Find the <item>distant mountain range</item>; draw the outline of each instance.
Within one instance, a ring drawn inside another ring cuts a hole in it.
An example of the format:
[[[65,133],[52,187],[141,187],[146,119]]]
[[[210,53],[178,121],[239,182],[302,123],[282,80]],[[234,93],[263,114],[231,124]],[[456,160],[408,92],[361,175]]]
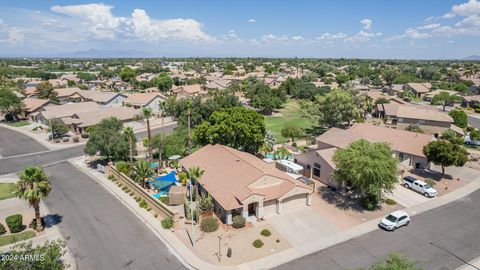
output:
[[[480,61],[480,56],[478,55],[473,55],[466,57],[460,60],[478,61]]]

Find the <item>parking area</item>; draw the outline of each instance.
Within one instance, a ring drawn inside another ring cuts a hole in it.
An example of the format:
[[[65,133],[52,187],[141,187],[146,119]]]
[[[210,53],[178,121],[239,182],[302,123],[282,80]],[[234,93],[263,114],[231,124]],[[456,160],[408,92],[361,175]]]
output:
[[[396,187],[392,193],[392,198],[398,203],[406,207],[407,208],[426,202],[431,199],[426,197],[399,184]]]

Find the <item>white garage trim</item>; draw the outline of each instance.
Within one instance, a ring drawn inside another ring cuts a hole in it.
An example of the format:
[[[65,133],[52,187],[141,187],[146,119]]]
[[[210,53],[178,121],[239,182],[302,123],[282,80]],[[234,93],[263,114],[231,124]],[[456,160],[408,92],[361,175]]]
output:
[[[282,204],[282,209],[283,211],[287,211],[293,209],[295,209],[301,207],[305,207],[307,203],[307,198],[308,194],[299,194],[283,199]]]
[[[276,214],[277,206],[277,202],[279,202],[275,199],[267,201],[264,201],[263,208],[264,208],[263,210],[264,216],[270,216]]]

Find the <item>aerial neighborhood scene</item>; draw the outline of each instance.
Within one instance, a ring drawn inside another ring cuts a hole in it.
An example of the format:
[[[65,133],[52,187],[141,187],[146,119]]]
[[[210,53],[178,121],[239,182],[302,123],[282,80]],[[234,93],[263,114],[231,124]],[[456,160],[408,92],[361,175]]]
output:
[[[203,269],[250,270],[263,269],[404,270],[480,270],[480,0],[370,1],[102,1],[0,1],[0,269],[12,270],[89,269]]]

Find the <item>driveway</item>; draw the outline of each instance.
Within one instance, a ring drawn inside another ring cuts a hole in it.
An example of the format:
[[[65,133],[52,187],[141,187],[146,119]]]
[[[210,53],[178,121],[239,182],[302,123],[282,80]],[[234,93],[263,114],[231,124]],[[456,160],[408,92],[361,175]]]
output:
[[[323,217],[311,207],[306,207],[299,209],[295,209],[295,211],[284,212],[280,214],[268,217],[267,220],[273,227],[295,247],[298,248],[314,239],[333,234],[340,231],[340,229]]]
[[[393,199],[407,208],[420,204],[432,199],[433,198],[428,198],[419,193],[404,187],[405,186],[397,185],[395,189],[393,190],[392,195]]]
[[[49,150],[47,148],[39,143],[33,139],[27,136],[20,133],[7,128],[0,126],[0,156],[6,157],[43,151]]]
[[[45,202],[51,213],[59,215],[60,219],[59,227],[63,238],[71,237],[68,243],[79,269],[184,269],[182,265],[168,249],[148,227],[116,198],[95,181],[68,162],[62,162],[53,165],[47,166],[46,170],[49,175],[53,186],[53,190]]]

